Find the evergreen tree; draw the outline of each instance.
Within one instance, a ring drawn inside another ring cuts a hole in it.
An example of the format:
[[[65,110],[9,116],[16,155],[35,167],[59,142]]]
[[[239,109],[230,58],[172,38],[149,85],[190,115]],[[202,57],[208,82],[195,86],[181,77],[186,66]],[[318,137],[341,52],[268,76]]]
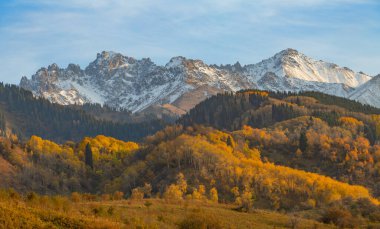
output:
[[[6,123],[4,114],[2,113],[0,113],[0,131],[1,135],[5,136],[6,127]]]
[[[303,130],[300,134],[299,143],[299,149],[303,152],[305,152],[307,148],[307,143],[308,145],[307,140],[308,142],[306,134]]]
[[[227,140],[226,144],[227,142],[227,145],[233,147],[232,141],[230,136],[228,136]]]
[[[87,143],[85,150],[85,164],[93,169],[93,157],[91,148],[90,143]]]

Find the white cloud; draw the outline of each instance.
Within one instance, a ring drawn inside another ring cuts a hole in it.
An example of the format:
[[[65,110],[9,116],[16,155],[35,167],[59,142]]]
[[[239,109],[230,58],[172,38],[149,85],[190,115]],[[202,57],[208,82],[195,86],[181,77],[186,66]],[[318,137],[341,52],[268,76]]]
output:
[[[331,41],[330,36],[341,36],[335,31],[347,28],[356,31],[360,29],[365,30],[368,26],[379,27],[377,20],[368,20],[365,27],[361,26],[362,22],[336,21],[332,23],[327,20],[310,18],[307,12],[317,11],[323,8],[339,7],[339,4],[373,4],[368,0],[259,0],[255,1],[243,0],[201,0],[189,1],[167,0],[73,0],[58,1],[48,0],[15,0],[14,8],[26,5],[34,5],[15,15],[5,25],[0,24],[0,48],[4,50],[0,56],[1,67],[5,68],[8,75],[32,74],[29,69],[36,69],[55,61],[63,65],[74,62],[85,65],[95,57],[96,53],[102,50],[115,50],[138,58],[148,56],[163,64],[171,55],[190,55],[196,58],[209,59],[211,63],[224,62],[231,59],[230,55],[243,61],[252,60],[252,56],[259,58],[271,55],[280,48],[299,47],[311,54],[318,54],[316,50],[330,50],[322,43]],[[27,62],[24,69],[28,69],[27,74],[13,65],[20,56],[20,62]],[[296,28],[304,28],[312,30],[303,34],[292,34]],[[331,54],[335,56],[338,51]]]

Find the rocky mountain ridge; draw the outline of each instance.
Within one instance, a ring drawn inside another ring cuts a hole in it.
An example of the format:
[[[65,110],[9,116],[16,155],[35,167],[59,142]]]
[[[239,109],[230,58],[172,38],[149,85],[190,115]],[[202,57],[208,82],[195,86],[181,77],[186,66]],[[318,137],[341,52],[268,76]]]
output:
[[[96,59],[83,70],[78,65],[69,64],[67,68],[61,68],[54,64],[38,70],[30,79],[22,77],[20,84],[22,88],[32,91],[34,95],[44,97],[55,103],[66,105],[73,104],[96,103],[105,104],[112,107],[127,109],[135,113],[149,110],[155,112],[164,110],[179,115],[184,113],[206,98],[219,92],[254,88],[279,91],[317,91],[349,98],[354,98],[366,102],[373,102],[358,97],[355,88],[370,82],[372,77],[361,72],[357,73],[347,68],[343,68],[336,65],[322,61],[316,61],[293,49],[286,49],[269,58],[256,64],[241,66],[238,62],[233,65],[208,65],[200,60],[194,60],[183,57],[174,57],[164,66],[158,66],[147,57],[139,60],[117,53],[104,51],[98,54]],[[370,105],[380,105],[375,103]]]

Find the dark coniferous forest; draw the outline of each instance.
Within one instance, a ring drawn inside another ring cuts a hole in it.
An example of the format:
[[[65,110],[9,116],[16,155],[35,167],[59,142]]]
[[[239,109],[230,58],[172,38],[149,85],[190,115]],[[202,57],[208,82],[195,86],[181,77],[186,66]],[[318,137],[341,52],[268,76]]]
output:
[[[123,123],[106,120],[100,120],[82,110],[72,108],[50,103],[47,99],[35,98],[30,92],[13,85],[9,85],[0,83],[0,129],[5,130],[5,119],[10,124],[9,128],[15,134],[22,138],[26,139],[33,135],[37,135],[41,137],[59,142],[69,141],[67,140],[77,141],[87,136],[95,136],[101,134],[124,140],[128,140],[139,141],[144,137],[157,131],[163,128],[164,122],[157,120],[153,120],[145,122],[135,123]]]

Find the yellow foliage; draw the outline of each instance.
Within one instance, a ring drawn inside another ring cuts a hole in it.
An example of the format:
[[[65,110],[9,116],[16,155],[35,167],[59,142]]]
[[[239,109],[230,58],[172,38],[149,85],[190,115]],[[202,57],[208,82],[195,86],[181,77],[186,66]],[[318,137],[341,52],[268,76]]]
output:
[[[200,185],[199,184],[198,189],[195,189],[192,194],[192,199],[197,200],[205,200],[206,198],[205,193],[206,195],[206,189],[204,185]]]
[[[342,117],[338,119],[340,120],[339,121],[342,125],[344,127],[350,130],[354,133],[355,133],[359,130],[364,127],[364,123],[363,122],[356,119],[352,117]]]
[[[181,190],[179,186],[172,184],[168,187],[167,187],[166,191],[165,191],[163,196],[166,201],[169,202],[174,202],[182,200],[183,196],[183,192]]]
[[[202,199],[202,195],[200,194],[198,190],[194,190],[192,193],[192,199],[195,200],[201,200]]]
[[[132,192],[131,199],[136,200],[141,200],[145,197],[144,196],[143,190],[142,192],[139,188],[135,188],[131,190],[133,191]]]
[[[216,188],[214,187],[215,188],[211,188],[210,191],[210,200],[213,202],[217,203],[218,201],[218,193]]]
[[[243,135],[244,136],[249,136],[253,134],[253,128],[247,125],[244,125],[241,131],[241,132]]]
[[[201,195],[205,195],[206,191],[206,189],[204,185],[199,185],[198,190],[198,191]]]
[[[186,193],[187,191],[187,183],[183,174],[184,173],[179,173],[177,176],[177,184],[180,189],[183,193]]]
[[[113,198],[115,200],[119,200],[123,199],[124,193],[120,191],[116,191],[115,193],[114,191]]]
[[[106,158],[110,156],[114,156],[116,153],[123,154],[127,154],[138,149],[139,149],[139,147],[137,143],[131,142],[125,142],[111,137],[107,137],[103,135],[99,135],[94,138],[85,137],[79,144],[79,151],[84,152],[86,146],[89,142],[93,153],[93,157],[95,161],[100,159],[101,158]]]
[[[252,207],[254,199],[253,200],[254,196],[253,193],[250,191],[246,190],[242,193],[241,197],[241,201],[242,207],[243,207],[247,210],[248,210]]]
[[[169,166],[178,166],[177,161],[184,160],[185,155],[187,160],[192,162],[194,167],[202,171],[212,170],[216,172],[213,174],[207,174],[207,176],[219,181],[219,187],[232,187],[238,184],[246,184],[260,191],[260,195],[272,200],[274,205],[278,206],[278,201],[285,197],[288,193],[292,193],[292,196],[299,196],[300,201],[304,202],[308,199],[312,199],[322,203],[328,203],[348,197],[355,199],[364,198],[369,198],[372,202],[377,203],[377,200],[373,198],[367,189],[361,186],[350,185],[319,174],[306,172],[301,170],[293,169],[288,167],[275,165],[270,163],[265,163],[258,159],[252,159],[248,157],[240,157],[236,147],[233,153],[226,149],[226,143],[223,141],[218,141],[216,137],[206,138],[201,135],[190,136],[192,135],[182,134],[173,140],[161,143],[159,149],[148,156],[147,160],[159,162],[161,160]],[[164,195],[166,198],[177,199],[182,198],[183,193],[178,185],[170,185]],[[244,202],[250,191],[246,190],[245,196],[237,195],[238,189],[237,187],[232,190],[238,202]],[[325,147],[330,144],[330,138],[322,136],[319,140],[327,144]],[[261,133],[253,129],[248,131],[265,137],[267,132]],[[200,189],[193,193],[193,198],[200,198]],[[218,135],[218,130],[216,132],[207,136],[213,136]],[[277,197],[275,198],[273,193],[279,193]],[[362,145],[366,146],[365,142],[358,145]]]
[[[244,156],[245,154],[247,158],[255,160],[260,160],[260,151],[256,148],[249,148],[247,144],[245,144],[245,147],[243,148]]]
[[[59,145],[53,142],[48,140],[44,140],[40,137],[33,135],[27,143],[27,146],[34,152],[50,154],[55,154],[53,153],[59,154],[64,152],[73,153],[73,150],[70,148],[66,147],[62,147]]]
[[[71,195],[71,199],[73,202],[77,202],[81,201],[81,195],[77,192],[73,192]]]
[[[235,186],[235,188],[234,186],[231,190],[232,195],[233,194],[235,198],[239,196],[240,195],[239,190],[239,188]]]
[[[300,158],[302,155],[302,151],[298,148],[295,153],[296,155],[296,157]]]
[[[376,136],[378,136],[379,138],[380,134],[380,115],[372,115],[372,120],[374,121],[376,130]]]

